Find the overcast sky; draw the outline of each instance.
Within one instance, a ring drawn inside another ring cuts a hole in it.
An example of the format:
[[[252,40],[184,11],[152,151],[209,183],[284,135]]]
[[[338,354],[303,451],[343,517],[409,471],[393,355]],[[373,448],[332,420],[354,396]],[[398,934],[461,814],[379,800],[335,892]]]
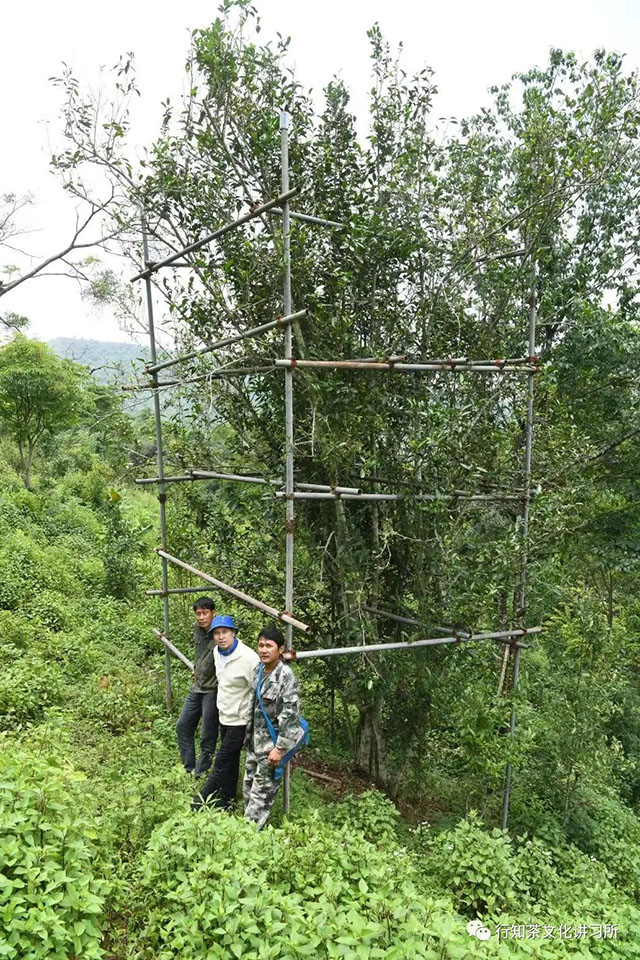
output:
[[[526,4],[512,0],[450,0],[446,3],[419,0],[258,0],[263,38],[275,37],[276,31],[292,36],[291,59],[300,81],[318,91],[334,75],[340,75],[351,90],[356,111],[366,110],[366,92],[370,84],[366,30],[377,20],[391,43],[404,42],[404,65],[410,73],[426,64],[434,69],[439,92],[433,116],[459,116],[476,111],[487,99],[489,86],[507,81],[512,74],[546,62],[550,47],[570,48],[587,58],[598,46],[627,53],[629,66],[640,66],[640,0],[542,0]],[[115,0],[102,4],[63,0],[55,4],[39,0],[4,5],[0,51],[0,88],[3,92],[0,192],[32,193],[37,204],[29,212],[31,234],[20,241],[33,255],[45,256],[64,243],[73,224],[74,210],[48,169],[49,144],[58,139],[60,98],[48,79],[60,74],[62,61],[72,66],[79,79],[98,87],[101,67],[112,68],[123,51],[135,52],[138,82],[143,95],[132,139],[141,146],[154,134],[160,114],[160,100],[181,93],[190,29],[209,24],[217,15],[218,0],[187,0],[171,4]],[[108,310],[97,311],[82,300],[75,282],[62,277],[33,280],[2,298],[1,309],[29,316],[31,335],[45,340],[58,336],[127,340]],[[15,254],[0,250],[0,265],[15,262]]]

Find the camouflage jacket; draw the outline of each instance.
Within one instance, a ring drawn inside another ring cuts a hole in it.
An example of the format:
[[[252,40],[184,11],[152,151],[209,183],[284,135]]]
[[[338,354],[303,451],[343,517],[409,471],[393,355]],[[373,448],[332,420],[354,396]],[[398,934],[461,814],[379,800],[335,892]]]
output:
[[[261,694],[263,706],[277,734],[277,741],[275,745],[279,750],[288,751],[297,743],[301,735],[300,720],[300,698],[298,682],[290,667],[280,661],[271,673],[263,672]],[[257,697],[257,687],[260,664],[255,669],[252,679],[252,707],[247,726],[245,742],[248,749],[259,755],[269,753],[274,746]]]
[[[192,686],[192,691],[200,693],[208,693],[217,690],[217,683],[214,658],[214,647],[211,630],[207,632],[196,623],[194,631],[194,666],[195,676]]]

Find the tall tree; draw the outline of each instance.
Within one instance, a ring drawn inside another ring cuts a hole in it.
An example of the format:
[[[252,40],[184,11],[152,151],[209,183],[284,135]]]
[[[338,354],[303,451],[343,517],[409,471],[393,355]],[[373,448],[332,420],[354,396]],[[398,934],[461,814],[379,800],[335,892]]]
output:
[[[132,204],[145,207],[156,260],[234,218],[238,210],[280,192],[278,113],[284,103],[292,112],[291,179],[302,187],[301,209],[345,223],[345,229],[327,232],[294,222],[292,236],[294,308],[307,307],[311,318],[295,328],[296,354],[302,358],[388,357],[524,357],[527,352],[527,317],[532,294],[539,307],[541,353],[552,366],[540,379],[535,479],[545,494],[534,511],[534,568],[541,574],[577,550],[570,514],[608,466],[610,477],[621,455],[631,468],[632,412],[636,407],[638,216],[634,198],[640,177],[635,141],[638,119],[638,77],[624,72],[621,58],[598,53],[589,63],[555,51],[547,68],[520,75],[496,93],[493,107],[462,123],[454,136],[435,138],[430,113],[434,86],[428,69],[408,79],[376,27],[370,31],[373,73],[369,137],[361,143],[345,87],[337,80],[326,86],[324,107],[317,112],[287,67],[287,41],[260,46],[252,30],[256,11],[245,1],[224,3],[221,18],[193,36],[187,101],[177,113],[167,102],[161,133],[139,168],[127,160],[124,137],[103,159]],[[431,628],[446,622],[479,627],[509,622],[519,614],[514,598],[519,569],[520,506],[508,501],[417,504],[409,498],[385,504],[297,503],[298,571],[295,606],[348,642],[398,637],[401,626],[369,616],[362,606],[403,609]],[[347,483],[380,491],[497,493],[522,488],[524,381],[516,376],[398,375],[298,371],[294,394],[297,481]],[[347,703],[359,711],[353,749],[357,763],[392,788],[411,761],[418,768],[435,727],[457,765],[499,781],[507,739],[497,736],[506,716],[492,650],[459,648],[352,662],[332,678]],[[282,312],[282,235],[275,215],[228,235],[189,258],[193,270],[156,274],[157,289],[171,305],[170,324],[178,351],[263,322]],[[216,459],[199,465],[283,476],[283,383],[272,374],[249,379],[184,387],[189,415],[175,454],[181,465],[214,448]],[[201,544],[199,559],[276,604],[281,603],[283,514],[278,503],[264,502],[264,528],[270,532],[269,563],[264,563],[265,545]],[[56,159],[72,178],[96,155],[88,130],[100,129],[89,105],[69,86],[69,102],[83,109],[69,115],[69,148]],[[539,618],[571,597],[568,568],[547,587],[544,576],[532,578],[531,617]],[[223,363],[264,366],[283,353],[278,333],[228,349]],[[580,393],[600,390],[596,367],[603,358],[625,388],[619,402],[605,389],[595,418],[581,405]],[[223,522],[224,495],[187,493],[207,525]],[[574,451],[592,465],[583,479],[568,468]],[[573,519],[597,529],[598,510]],[[225,424],[223,449],[207,440]],[[203,357],[192,372],[206,375],[213,363]],[[589,374],[575,374],[576,355]]]
[[[84,395],[81,385],[85,375],[82,368],[70,361],[58,358],[46,345],[18,334],[11,342],[0,349],[0,422],[17,445],[26,489],[31,489],[31,474],[34,454],[38,444],[45,435],[52,436],[70,426],[76,421],[83,403]]]

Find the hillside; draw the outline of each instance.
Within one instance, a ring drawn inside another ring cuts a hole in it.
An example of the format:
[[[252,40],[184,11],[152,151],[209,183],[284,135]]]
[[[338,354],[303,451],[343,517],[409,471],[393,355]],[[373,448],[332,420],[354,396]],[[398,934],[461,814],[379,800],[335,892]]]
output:
[[[279,958],[325,957],[470,960],[483,957],[632,957],[639,921],[634,896],[639,874],[637,857],[627,850],[621,863],[605,862],[567,842],[552,843],[487,831],[474,813],[450,828],[403,824],[394,805],[376,790],[336,801],[295,770],[293,817],[284,823],[279,798],[271,827],[259,833],[237,813],[189,811],[195,784],[178,763],[173,718],[164,712],[162,686],[162,656],[149,628],[160,620],[157,601],[145,597],[144,588],[154,582],[155,504],[147,492],[125,487],[110,492],[107,466],[86,456],[85,467],[54,481],[58,462],[45,464],[50,472],[39,493],[27,494],[10,466],[0,457],[0,529],[4,544],[0,557],[0,663],[0,813],[4,836],[0,857],[3,873],[0,943],[8,960],[62,958],[105,960],[218,957]],[[558,902],[567,925],[589,931],[576,940],[549,939],[543,947],[527,939],[485,944],[466,932],[470,918],[481,917],[490,932],[529,919],[556,931]],[[638,822],[630,811],[611,806],[617,817],[599,828],[608,851],[623,854],[626,837],[638,836]],[[300,670],[305,706],[319,751],[323,740],[323,710]],[[187,600],[174,613],[176,641],[188,645],[191,616]],[[174,667],[176,707],[187,692],[188,674]],[[604,917],[620,928],[620,938],[595,938]],[[35,632],[29,606],[35,591],[42,604]]]
[[[76,338],[57,337],[47,342],[58,356],[71,359],[88,367],[98,383],[109,383],[127,378],[148,359],[148,349],[139,344]]]

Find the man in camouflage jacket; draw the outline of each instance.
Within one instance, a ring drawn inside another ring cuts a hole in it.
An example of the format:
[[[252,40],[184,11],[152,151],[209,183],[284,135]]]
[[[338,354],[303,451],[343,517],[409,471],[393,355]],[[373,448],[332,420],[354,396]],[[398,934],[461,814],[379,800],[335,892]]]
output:
[[[274,773],[284,754],[294,747],[301,735],[300,720],[300,699],[298,683],[290,667],[279,660],[285,640],[282,634],[275,626],[267,626],[261,633],[258,640],[258,655],[261,662],[255,669],[252,680],[253,700],[245,737],[246,757],[243,790],[246,818],[255,822],[261,828],[268,820],[281,780],[274,780]],[[258,685],[261,669],[260,694],[265,711],[276,733],[276,743],[272,739],[258,697]]]

